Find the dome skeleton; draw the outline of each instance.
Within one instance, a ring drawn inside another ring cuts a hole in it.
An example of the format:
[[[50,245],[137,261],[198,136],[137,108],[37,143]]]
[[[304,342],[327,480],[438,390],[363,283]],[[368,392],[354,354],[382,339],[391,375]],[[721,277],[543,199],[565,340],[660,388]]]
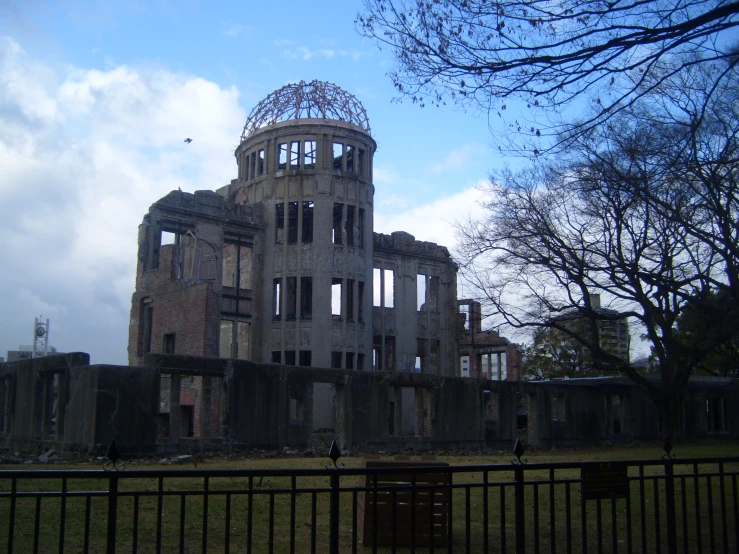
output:
[[[308,83],[302,81],[296,84],[289,84],[271,93],[254,108],[248,117],[241,136],[242,141],[263,127],[282,121],[305,118],[318,118],[338,120],[357,125],[371,135],[370,125],[365,109],[357,98],[332,83],[314,80]]]

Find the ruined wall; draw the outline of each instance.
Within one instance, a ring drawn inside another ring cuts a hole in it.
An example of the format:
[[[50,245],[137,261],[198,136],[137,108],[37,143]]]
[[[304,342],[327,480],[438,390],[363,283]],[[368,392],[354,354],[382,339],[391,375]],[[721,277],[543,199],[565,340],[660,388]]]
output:
[[[88,366],[88,355],[79,353],[0,365],[0,449],[34,451],[50,448],[102,452],[114,438],[122,452],[128,455],[236,448],[293,449],[313,448],[322,454],[335,437],[345,449],[391,451],[460,448],[508,448],[518,438],[537,446],[594,444],[660,438],[661,432],[656,410],[638,388],[624,379],[612,378],[531,382],[501,382],[406,372],[379,372],[295,367],[236,360],[152,354],[145,357],[146,367]],[[739,387],[729,379],[693,378],[686,393],[686,438],[734,438],[739,436]],[[178,386],[185,377],[200,382],[200,429],[192,437],[184,434],[173,418],[168,433],[162,434],[162,416],[186,401],[193,388]],[[326,401],[313,393],[319,387],[329,390],[330,415],[327,429],[317,432],[313,412]],[[159,385],[163,375],[178,379],[177,393],[169,396],[170,405],[162,401]]]
[[[374,265],[373,338],[374,359],[378,360],[377,369],[400,371],[415,371],[420,364],[420,372],[436,375],[456,375],[456,324],[457,318],[456,289],[457,267],[446,248],[429,242],[418,241],[410,234],[403,232],[395,232],[390,235],[374,234]]]

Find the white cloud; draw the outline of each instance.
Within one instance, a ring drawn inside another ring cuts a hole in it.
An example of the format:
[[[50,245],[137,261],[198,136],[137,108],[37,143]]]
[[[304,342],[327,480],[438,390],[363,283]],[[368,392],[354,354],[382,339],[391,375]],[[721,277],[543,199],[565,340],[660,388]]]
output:
[[[397,173],[392,169],[375,166],[372,171],[373,177],[373,183],[383,185],[397,184],[399,181],[399,177]]]
[[[472,186],[454,195],[440,198],[430,203],[417,205],[411,209],[390,215],[386,215],[379,211],[374,212],[374,231],[387,234],[396,231],[405,231],[415,236],[416,240],[433,242],[448,247],[453,256],[457,243],[457,234],[454,225],[463,221],[471,216],[476,217],[481,215],[483,208],[478,204],[483,194],[477,186]],[[483,184],[482,180],[479,185]]]
[[[470,162],[473,157],[485,153],[485,147],[478,143],[467,143],[461,147],[451,151],[444,160],[439,163],[431,165],[429,170],[434,173],[438,173],[448,171],[453,171],[461,169]]]
[[[349,58],[357,62],[364,54],[357,50],[332,49],[324,48],[316,50],[311,49],[305,46],[298,46],[291,49],[287,48],[283,50],[283,56],[290,59],[298,59],[306,61],[319,56],[327,59],[331,59],[336,57],[343,58]],[[290,41],[274,41],[275,44],[286,45],[291,45]]]
[[[95,362],[125,363],[130,301],[134,286],[137,227],[149,205],[171,190],[215,189],[229,182],[236,172],[232,151],[246,116],[239,104],[239,92],[193,76],[121,66],[108,71],[71,69],[56,73],[28,56],[15,41],[0,38],[0,251],[5,270],[0,277],[0,296],[3,306],[0,322],[0,353],[30,342],[33,316],[50,317],[52,344],[61,350],[83,350],[91,353]],[[194,138],[190,145],[183,142],[185,136]]]
[[[227,37],[233,37],[241,35],[249,35],[254,29],[246,25],[238,24],[229,24],[224,26],[222,34]]]

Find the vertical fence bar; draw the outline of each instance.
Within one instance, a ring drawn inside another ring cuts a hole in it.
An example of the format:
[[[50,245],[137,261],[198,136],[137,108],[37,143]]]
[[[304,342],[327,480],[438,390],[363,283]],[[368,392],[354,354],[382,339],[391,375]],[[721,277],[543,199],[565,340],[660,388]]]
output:
[[[133,518],[134,516],[133,524],[132,543],[132,554],[136,554],[138,550],[138,539],[139,507],[139,496],[137,493],[134,497]]]
[[[377,473],[374,473],[373,486],[373,550],[373,554],[377,554],[378,542],[378,482],[378,478]],[[414,532],[415,534],[415,527]]]
[[[659,485],[659,481],[656,475],[653,479],[653,494],[655,518],[655,551],[660,553],[661,549],[661,536],[660,513]]]
[[[470,487],[469,485],[465,487],[465,526],[466,537],[465,541],[466,549],[466,553],[470,554],[471,550],[471,510]],[[503,512],[501,508],[501,515]]]
[[[500,511],[501,533],[501,552],[506,552],[506,524],[505,511],[505,485],[503,484],[500,488]]]
[[[453,472],[450,468],[448,475],[447,481],[448,487],[448,515],[447,524],[448,528],[447,533],[447,550],[448,554],[452,554],[453,550],[453,476]]]
[[[253,541],[253,500],[254,492],[253,483],[254,479],[253,475],[250,475],[248,481],[248,495],[247,534],[247,553],[251,554]],[[314,514],[315,512],[315,492],[314,494]],[[313,522],[313,529],[315,529],[315,519]]]
[[[489,476],[487,471],[483,471],[483,542],[483,550],[484,554],[488,554],[489,542],[489,519],[488,492],[489,494],[488,484]]]
[[[415,507],[416,505],[416,494],[417,475],[414,470],[411,475],[411,546],[411,553],[415,554],[416,548],[416,528],[417,530],[416,511]]]
[[[666,503],[665,508],[666,512],[667,536],[667,545],[669,554],[677,554],[676,523],[675,505],[674,482],[674,462],[668,455],[664,460],[665,484],[665,497]]]
[[[331,473],[330,482],[331,489],[330,492],[330,545],[329,550],[330,554],[339,554],[339,479],[339,474],[338,469]],[[377,521],[375,520],[375,529],[377,526]]]
[[[352,554],[357,554],[357,550],[358,536],[357,537],[358,529],[357,512],[358,506],[357,501],[358,495],[358,491],[354,490],[352,493]]]
[[[11,483],[10,512],[8,522],[8,553],[12,553],[13,549],[15,518],[16,505],[17,483],[17,479],[12,476]]]
[[[311,554],[316,554],[316,522],[317,500],[317,492],[312,492],[312,502],[311,525]]]
[[[581,491],[581,522],[582,544],[582,550],[583,554],[587,554],[587,510],[586,501],[584,497],[584,493],[582,481],[580,487]]]
[[[681,490],[681,502],[683,534],[683,548],[684,554],[688,554],[689,550],[688,520],[687,507],[687,503],[686,480],[684,476],[680,476]]]
[[[41,505],[41,497],[37,495],[36,499],[35,508],[34,537],[33,550],[34,554],[38,554],[39,550],[40,519]]]
[[[603,552],[603,543],[602,520],[602,501],[599,497],[596,501],[596,536],[597,540],[598,552]]]
[[[645,484],[644,465],[639,465],[639,478],[640,500],[640,514],[641,536],[642,552],[647,552],[646,514]]]
[[[550,467],[549,476],[550,480],[549,489],[549,498],[550,520],[550,553],[555,554],[555,525],[556,527],[555,508],[554,498],[555,492],[554,482],[555,480],[554,469]]]
[[[157,512],[157,519],[156,542],[156,553],[158,554],[161,552],[162,530],[163,499],[163,477],[159,477],[158,482]]]
[[[429,538],[430,542],[429,547],[429,552],[433,554],[435,542],[434,524],[435,508],[435,489],[432,485],[429,489],[429,494],[428,498],[429,500]]]
[[[180,554],[184,554],[185,550],[185,532],[186,510],[186,496],[184,493],[180,495],[180,511],[179,534],[179,550]]]
[[[109,479],[108,508],[107,542],[106,554],[115,554],[116,546],[117,509],[118,493],[118,477],[115,471],[111,471]]]
[[[230,531],[231,509],[231,494],[226,492],[225,499],[225,520],[224,543],[224,550],[225,554],[229,554],[230,550]]]
[[[269,553],[272,554],[274,550],[274,513],[275,493],[270,491],[269,498]]]
[[[65,534],[66,508],[67,490],[67,478],[62,478],[62,490],[61,505],[60,522],[59,545],[59,554],[63,554],[64,550]]]
[[[90,523],[91,501],[91,495],[86,495],[85,518],[84,536],[83,545],[83,552],[86,554],[89,552],[89,545]]]
[[[627,549],[628,554],[632,554],[633,550],[632,523],[631,494],[631,485],[627,475],[627,480],[628,484],[626,502],[626,512],[625,516],[626,520]]]
[[[209,511],[208,507],[209,501],[209,477],[205,475],[204,480],[204,488],[203,511],[202,536],[202,554],[207,554],[208,536],[208,515]]]
[[[735,549],[735,551],[739,551],[739,500],[737,497],[737,480],[736,475],[732,475],[733,506],[734,518]]]
[[[539,532],[539,486],[536,482],[533,486],[534,500],[533,499],[534,505],[534,550],[535,554],[539,554],[540,551],[539,546],[539,539],[540,541]]]
[[[699,490],[700,486],[699,473],[699,468],[697,463],[693,463],[693,470],[694,493],[695,507],[696,537],[697,543],[697,553],[702,554],[702,534],[699,522],[701,521],[700,496]]]
[[[516,540],[516,550],[517,554],[524,554],[525,550],[525,521],[524,498],[524,471],[521,463],[514,465],[515,491],[515,518]]]
[[[565,507],[566,529],[566,536],[567,552],[572,552],[572,528],[571,505],[571,485],[568,481],[565,485]]]
[[[617,528],[616,505],[616,499],[612,497],[611,502],[611,514],[612,536],[612,550],[614,554],[618,552]]]
[[[296,507],[295,509],[296,501],[296,476],[292,475],[291,478],[291,488],[290,499],[291,503],[290,508],[290,552],[293,553],[295,552],[295,536],[296,514]]]
[[[707,504],[709,524],[710,552],[715,553],[715,536],[714,532],[715,528],[714,522],[713,499],[711,479],[710,473],[709,475],[706,475],[707,495]]]
[[[722,526],[723,546],[723,551],[728,552],[729,548],[728,541],[727,524],[726,501],[724,474],[724,463],[719,461],[719,477],[720,491],[721,513]]]
[[[395,554],[396,552],[397,523],[397,491],[394,487],[391,492],[392,504],[392,509],[391,507],[392,515],[392,553]],[[415,534],[415,530],[411,529],[412,536]],[[416,509],[413,506],[412,509]]]

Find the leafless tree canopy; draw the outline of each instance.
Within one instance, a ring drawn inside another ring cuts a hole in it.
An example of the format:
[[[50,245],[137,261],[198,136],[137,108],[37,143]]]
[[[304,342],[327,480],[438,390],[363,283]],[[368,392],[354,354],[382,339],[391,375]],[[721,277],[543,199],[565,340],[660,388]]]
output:
[[[715,346],[737,337],[736,320],[739,310],[739,67],[717,63],[692,65],[692,69],[659,81],[641,101],[579,138],[557,162],[537,163],[520,173],[505,172],[488,187],[487,218],[462,226],[464,276],[474,284],[494,311],[516,328],[551,327],[580,342],[591,352],[594,364],[602,370],[626,373],[655,399],[679,398],[692,371]],[[662,380],[660,388],[647,381],[625,360],[608,351],[598,341],[598,322],[625,315],[640,325],[654,351]],[[714,311],[704,328],[687,342],[676,335],[677,319],[693,299],[707,296],[710,291],[720,291],[724,302],[705,307]],[[576,333],[557,316],[574,312],[590,324],[588,333]],[[595,309],[590,299],[597,292],[618,315],[614,316]]]
[[[589,128],[605,120],[646,92],[644,79],[659,72],[663,81],[684,68],[674,63],[674,55],[692,53],[691,63],[707,63],[724,58],[736,57],[736,48],[727,42],[725,32],[739,24],[739,3],[735,0],[400,0],[364,0],[365,11],[356,18],[360,32],[391,48],[396,58],[396,66],[390,75],[398,91],[418,103],[443,103],[449,100],[475,104],[494,114],[505,115],[507,97],[518,98],[552,117],[533,125],[521,119],[508,121],[508,126],[520,137],[528,134],[531,140],[522,142],[533,148],[547,148],[539,136],[556,133],[559,140],[566,138],[560,131],[569,127],[555,117],[562,107],[587,92],[599,108],[585,121],[578,121],[574,129]]]

